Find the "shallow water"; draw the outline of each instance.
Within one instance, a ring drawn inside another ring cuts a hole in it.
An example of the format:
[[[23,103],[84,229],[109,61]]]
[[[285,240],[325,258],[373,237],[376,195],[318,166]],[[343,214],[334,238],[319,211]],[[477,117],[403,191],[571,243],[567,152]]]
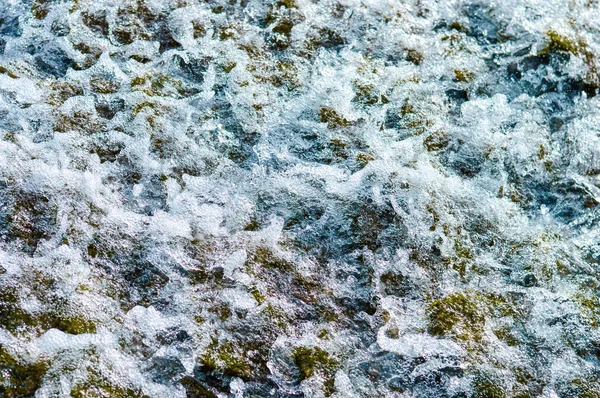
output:
[[[600,244],[600,95],[600,5],[595,1],[506,1],[114,0],[28,1],[0,1],[0,396],[16,397],[596,397],[600,388]]]

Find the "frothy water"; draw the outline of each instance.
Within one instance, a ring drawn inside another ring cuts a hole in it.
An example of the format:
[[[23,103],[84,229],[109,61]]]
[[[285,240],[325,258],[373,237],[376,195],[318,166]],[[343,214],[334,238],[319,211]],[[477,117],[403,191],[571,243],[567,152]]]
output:
[[[596,397],[600,388],[600,227],[600,59],[600,4],[593,0],[519,1],[227,0],[3,0],[0,9],[0,396],[16,397]]]

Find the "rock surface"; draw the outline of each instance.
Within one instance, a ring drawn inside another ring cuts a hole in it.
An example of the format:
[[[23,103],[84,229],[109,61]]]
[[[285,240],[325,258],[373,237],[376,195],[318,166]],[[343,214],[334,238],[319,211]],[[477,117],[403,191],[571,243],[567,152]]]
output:
[[[597,397],[600,390],[600,95],[600,3],[592,0],[521,1],[465,0],[272,0],[7,0],[0,3],[0,397],[18,397]]]

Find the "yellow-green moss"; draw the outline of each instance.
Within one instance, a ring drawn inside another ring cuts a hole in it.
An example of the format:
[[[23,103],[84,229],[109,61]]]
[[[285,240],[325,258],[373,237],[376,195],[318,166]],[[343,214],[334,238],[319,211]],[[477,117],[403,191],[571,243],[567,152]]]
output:
[[[473,398],[506,398],[507,396],[501,383],[491,378],[481,374],[477,374],[475,378],[472,385],[473,389]]]
[[[261,310],[261,314],[272,323],[272,324],[281,329],[285,329],[290,321],[287,314],[280,308],[272,305],[268,304]]]
[[[229,73],[236,67],[237,63],[235,62],[228,62],[223,66],[223,70],[227,73]]]
[[[149,96],[155,96],[180,98],[190,94],[190,90],[185,88],[182,81],[167,75],[161,74],[151,75],[137,76],[131,80],[131,88],[135,91],[140,91]]]
[[[428,306],[426,311],[428,322],[428,332],[435,336],[449,337],[465,344],[469,347],[474,348],[473,343],[482,343],[484,328],[486,321],[486,317],[499,318],[508,317],[519,318],[522,314],[517,304],[512,300],[500,294],[478,292],[467,290],[460,292],[453,293],[431,302]],[[507,329],[498,329],[493,332],[508,344],[517,344],[516,337],[507,335]]]
[[[475,76],[476,75],[472,72],[468,70],[464,69],[455,69],[454,72],[455,80],[459,82],[469,82],[473,80]]]
[[[493,332],[497,338],[509,346],[517,346],[519,343],[518,339],[515,337],[513,332],[511,328],[507,327],[503,327],[493,330]]]
[[[56,328],[66,333],[77,335],[79,334],[94,333],[96,332],[96,326],[94,322],[85,318],[81,316],[72,316],[70,317],[59,318],[57,322]]]
[[[347,145],[345,142],[339,139],[332,139],[330,142],[330,146],[333,153],[337,158],[342,159],[347,159],[348,157],[347,150],[346,152]]]
[[[574,296],[574,298],[581,306],[581,313],[584,318],[594,327],[600,326],[600,298],[595,295],[586,295],[580,293]]]
[[[458,272],[463,278],[467,276],[467,270],[470,263],[471,265],[473,258],[474,260],[474,255],[469,246],[465,244],[459,239],[454,239],[454,255],[447,258],[446,261],[446,265]]]
[[[334,309],[329,306],[323,305],[317,306],[317,314],[320,320],[324,322],[337,322],[340,320],[340,316]]]
[[[258,247],[255,251],[248,264],[249,265],[251,263],[267,269],[275,269],[285,271],[292,271],[294,268],[294,264],[282,258],[278,257],[274,254],[272,250],[266,247]]]
[[[5,67],[4,66],[0,66],[0,74],[5,74],[14,79],[18,78],[18,76]]]
[[[207,348],[206,352],[200,357],[200,362],[205,366],[211,369],[217,370],[229,376],[239,377],[243,379],[248,379],[252,373],[253,367],[252,363],[247,358],[245,353],[229,341],[225,341],[219,342],[216,338],[212,338],[211,342]]]
[[[120,85],[117,81],[101,77],[97,77],[90,80],[90,86],[92,90],[98,93],[105,94],[114,93],[118,91],[120,87]]]
[[[361,167],[363,168],[370,162],[376,159],[375,158],[375,157],[367,153],[362,152],[358,154],[357,154],[355,158]]]
[[[293,360],[300,372],[301,380],[304,380],[317,375],[321,376],[324,380],[324,392],[326,396],[331,395],[334,391],[335,372],[340,368],[340,362],[333,358],[325,351],[318,347],[308,348],[310,347],[297,347],[293,352]]]
[[[553,30],[546,31],[546,36],[548,43],[540,53],[543,54],[554,52],[565,52],[570,53],[575,55],[579,54],[581,50],[586,46],[582,41],[572,39]]]
[[[110,380],[96,371],[88,368],[89,373],[86,380],[78,383],[71,389],[70,396],[74,398],[147,398],[149,397],[138,388],[134,388],[118,384]]]
[[[40,386],[43,378],[48,369],[48,364],[43,361],[28,363],[21,361],[10,355],[4,347],[0,346],[0,395],[7,398],[18,397],[24,397],[33,396]]]
[[[51,1],[47,0],[34,0],[34,1],[31,8],[31,12],[35,19],[43,20],[46,17],[49,11],[49,8]]]
[[[250,292],[259,305],[260,305],[265,301],[265,297],[256,287],[252,287],[250,290]]]
[[[334,128],[347,127],[353,124],[338,113],[335,109],[328,107],[322,107],[320,110],[320,121],[327,124],[328,128],[332,129]]]
[[[481,297],[473,292],[467,291],[453,293],[439,299],[433,301],[427,308],[428,327],[428,332],[435,336],[451,336],[462,341],[471,341],[480,342],[482,338],[485,319],[484,311],[481,305]]]

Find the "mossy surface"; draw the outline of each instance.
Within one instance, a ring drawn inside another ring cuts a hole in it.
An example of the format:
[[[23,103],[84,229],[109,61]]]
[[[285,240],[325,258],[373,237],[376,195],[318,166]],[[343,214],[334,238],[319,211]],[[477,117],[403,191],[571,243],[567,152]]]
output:
[[[209,368],[217,370],[229,375],[237,377],[246,378],[250,375],[252,368],[246,359],[242,357],[242,354],[236,351],[231,343],[227,342],[220,344],[214,340],[208,348],[208,353],[201,357],[201,362]]]
[[[600,369],[599,230],[600,142],[598,135],[599,44],[594,25],[598,2],[547,3],[531,0],[496,2],[400,2],[197,0],[29,0],[0,2],[0,337],[11,344],[0,350],[0,396],[69,395],[76,397],[257,397],[344,396],[478,397],[597,396]]]
[[[142,392],[140,388],[135,388],[118,384],[105,377],[91,370],[86,381],[78,383],[71,388],[70,395],[73,398],[98,398],[102,397],[129,398],[148,398],[148,396]]]
[[[431,152],[441,150],[449,145],[449,139],[447,134],[443,131],[439,130],[439,131],[434,132],[429,135],[424,139],[423,143],[427,150]]]
[[[335,109],[328,107],[322,107],[319,112],[320,116],[320,122],[327,123],[327,127],[331,129],[342,127],[347,127],[351,125],[351,122],[339,114]]]
[[[485,320],[485,312],[482,297],[476,293],[470,292],[457,292],[434,301],[430,304],[427,311],[429,321],[428,332],[435,336],[451,336],[463,341],[468,341],[481,342]]]
[[[32,363],[27,363],[17,359],[10,355],[6,348],[0,346],[0,393],[7,398],[15,398],[20,397],[33,396],[37,390],[41,385],[43,379],[48,369],[48,363],[43,361]]]
[[[477,374],[473,382],[473,388],[474,392],[473,397],[482,398],[504,398],[508,397],[508,396],[503,385],[496,380],[492,378],[482,374]]]
[[[318,347],[311,348],[305,347],[297,347],[293,353],[293,360],[299,370],[301,375],[300,379],[303,380],[313,377],[314,375],[318,375],[324,379],[324,393],[328,396],[334,392],[334,379],[335,371],[339,368],[340,363],[329,355],[327,352]]]

